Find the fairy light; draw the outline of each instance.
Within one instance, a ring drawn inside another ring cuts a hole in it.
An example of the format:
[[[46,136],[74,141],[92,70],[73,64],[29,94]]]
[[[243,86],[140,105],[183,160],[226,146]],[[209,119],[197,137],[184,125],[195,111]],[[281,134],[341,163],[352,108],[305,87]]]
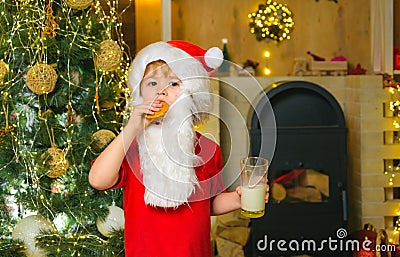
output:
[[[399,82],[395,81],[392,76],[388,74],[384,74],[383,77],[383,88],[387,89],[390,95],[389,109],[393,114],[393,118],[392,125],[393,125],[395,129],[400,129],[400,87]]]
[[[397,234],[399,233],[400,229],[400,218],[399,220],[400,214],[398,213],[396,214],[399,216],[396,221],[395,224],[394,229],[394,233]]]
[[[263,54],[263,55],[266,60],[266,66],[263,70],[264,75],[268,76],[271,75],[271,69],[267,66],[269,66],[268,63],[269,63],[268,61],[271,56],[271,55],[270,51],[266,50],[265,50]]]
[[[280,42],[286,39],[290,39],[290,34],[294,27],[294,23],[291,12],[287,6],[283,4],[278,3],[272,0],[266,0],[266,4],[260,4],[257,11],[252,13],[248,14],[250,30],[250,32],[256,36],[256,39],[260,41],[265,40],[272,40],[278,42]]]
[[[389,179],[389,184],[388,182],[389,186],[393,186],[393,179],[395,178],[395,174],[392,174]]]

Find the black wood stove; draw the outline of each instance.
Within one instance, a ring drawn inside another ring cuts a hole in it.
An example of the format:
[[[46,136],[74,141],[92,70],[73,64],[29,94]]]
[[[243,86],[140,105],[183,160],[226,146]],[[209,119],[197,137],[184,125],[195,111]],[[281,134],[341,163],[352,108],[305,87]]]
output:
[[[270,121],[271,117],[263,117],[269,115],[265,105],[269,99],[275,116],[277,141],[274,156],[270,163],[268,177],[271,190],[270,200],[266,207],[266,214],[261,218],[251,220],[251,235],[246,248],[246,256],[289,256],[303,254],[309,254],[313,256],[345,256],[343,244],[345,239],[347,216],[346,183],[347,169],[346,162],[347,148],[346,137],[347,131],[343,112],[337,101],[327,90],[316,84],[304,81],[286,81],[276,84],[265,92],[267,97],[262,98],[258,103],[251,122],[251,150],[253,156],[262,156],[267,157],[260,142],[269,142],[263,139],[269,135],[262,129],[266,121]]]

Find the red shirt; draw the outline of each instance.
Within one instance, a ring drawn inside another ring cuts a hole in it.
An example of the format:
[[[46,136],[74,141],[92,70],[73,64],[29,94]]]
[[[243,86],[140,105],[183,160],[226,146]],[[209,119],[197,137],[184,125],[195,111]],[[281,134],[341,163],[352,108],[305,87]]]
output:
[[[136,141],[133,142],[127,156],[133,156],[132,160],[128,160],[125,156],[120,173],[120,180],[115,187],[124,187],[124,195],[125,233],[125,257],[211,257],[210,226],[210,204],[213,199],[212,197],[224,190],[222,179],[220,172],[222,168],[222,160],[219,146],[209,139],[197,133],[195,153],[203,159],[205,163],[195,169],[196,174],[202,188],[197,188],[194,197],[199,200],[182,205],[175,209],[171,208],[164,208],[160,207],[156,208],[149,206],[144,203],[144,197],[145,188],[139,179],[141,179],[139,155]]]

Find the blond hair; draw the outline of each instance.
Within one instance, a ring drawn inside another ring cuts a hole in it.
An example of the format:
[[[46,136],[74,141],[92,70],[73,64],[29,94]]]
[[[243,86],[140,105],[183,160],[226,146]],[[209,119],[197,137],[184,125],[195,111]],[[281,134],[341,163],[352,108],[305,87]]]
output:
[[[158,69],[166,76],[172,71],[165,61],[161,60],[156,60],[158,61],[149,62],[151,63],[147,64],[146,69],[145,69],[143,77],[145,77],[152,72],[153,72]]]

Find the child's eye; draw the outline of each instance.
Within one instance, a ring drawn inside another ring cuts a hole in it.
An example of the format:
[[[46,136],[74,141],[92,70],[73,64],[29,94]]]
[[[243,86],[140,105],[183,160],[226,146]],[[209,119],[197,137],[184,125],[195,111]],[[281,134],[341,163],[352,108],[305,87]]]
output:
[[[180,82],[178,81],[173,81],[175,82],[171,82],[170,81],[169,86],[175,87],[180,85]]]
[[[148,86],[154,87],[157,86],[157,82],[153,81],[149,81],[151,82],[148,82]]]

